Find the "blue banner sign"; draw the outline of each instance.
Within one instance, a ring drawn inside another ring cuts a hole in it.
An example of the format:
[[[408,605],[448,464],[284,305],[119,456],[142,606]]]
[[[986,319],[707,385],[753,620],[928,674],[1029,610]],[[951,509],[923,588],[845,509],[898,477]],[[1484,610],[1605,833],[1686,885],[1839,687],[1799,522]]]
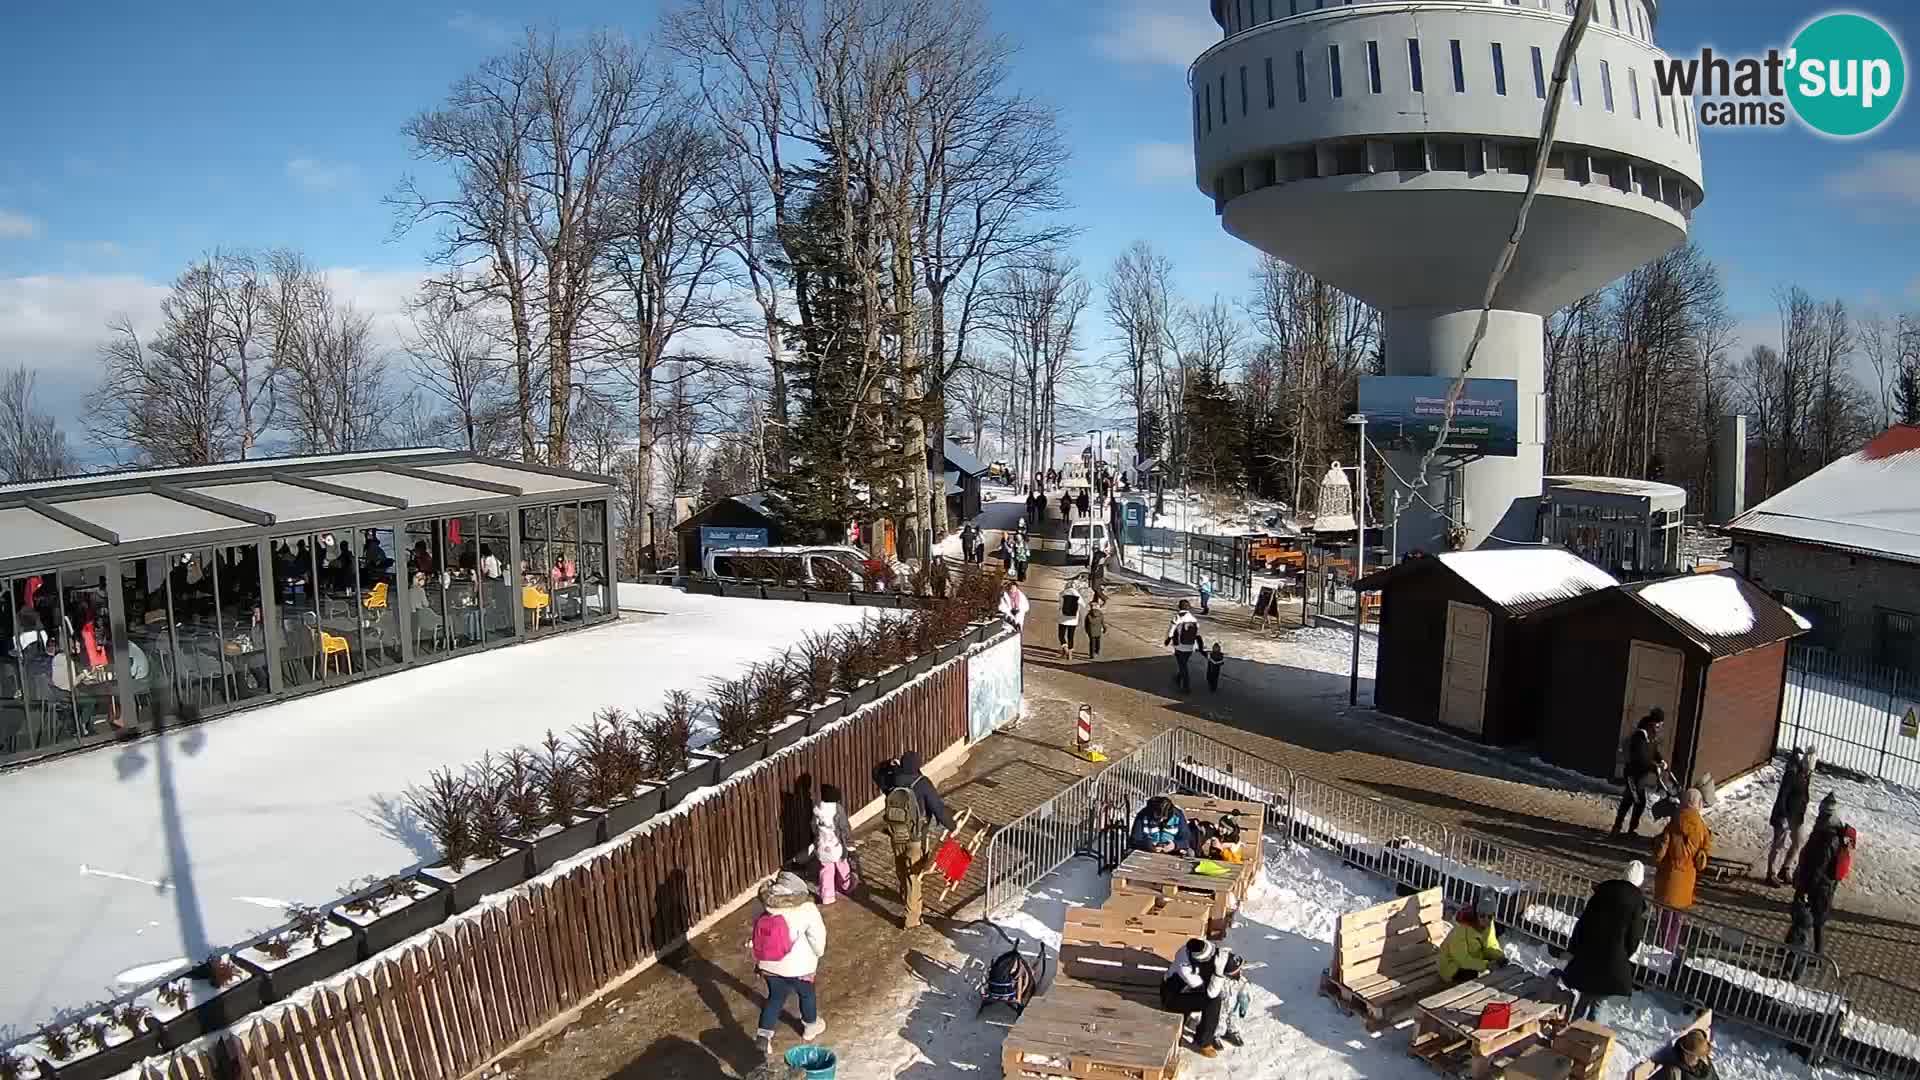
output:
[[[703,564],[705,555],[711,550],[745,547],[763,547],[768,545],[770,532],[765,528],[723,527],[700,526],[700,553]]]
[[[1446,414],[1446,399],[1454,380],[1446,376],[1371,376],[1360,379],[1359,410],[1367,419],[1367,436],[1379,449],[1423,453],[1436,447]],[[1505,457],[1517,456],[1518,441],[1517,381],[1469,378],[1456,401],[1445,442],[1437,447],[1442,452]]]

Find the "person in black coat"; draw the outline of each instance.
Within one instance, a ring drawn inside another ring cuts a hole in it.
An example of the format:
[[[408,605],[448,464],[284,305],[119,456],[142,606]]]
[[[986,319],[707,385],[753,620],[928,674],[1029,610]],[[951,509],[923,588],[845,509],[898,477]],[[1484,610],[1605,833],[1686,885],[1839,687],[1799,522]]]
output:
[[[1816,955],[1824,955],[1824,927],[1830,915],[1839,880],[1839,857],[1843,849],[1854,843],[1858,833],[1837,818],[1837,796],[1830,792],[1821,802],[1816,819],[1793,876],[1794,893],[1790,907],[1790,926],[1785,944],[1798,949],[1810,947]],[[1796,980],[1802,972],[1800,958],[1796,956],[1789,959],[1789,975]]]
[[[1770,884],[1791,885],[1790,874],[1796,866],[1796,855],[1808,838],[1808,832],[1804,824],[1806,811],[1810,797],[1810,785],[1816,762],[1815,751],[1810,747],[1804,750],[1796,749],[1791,755],[1783,774],[1769,818],[1772,834],[1764,881]]]
[[[1599,883],[1577,922],[1567,945],[1570,956],[1562,975],[1562,982],[1580,995],[1571,1020],[1593,1019],[1604,998],[1631,996],[1634,987],[1631,959],[1646,933],[1647,905],[1642,889],[1646,873],[1640,861],[1629,862],[1621,877]]]
[[[1660,731],[1664,721],[1664,711],[1656,705],[1642,720],[1629,738],[1624,779],[1625,788],[1612,830],[1612,836],[1620,838],[1624,824],[1628,832],[1637,836],[1641,820],[1648,804],[1648,788],[1657,782],[1659,770],[1666,765],[1658,744]]]

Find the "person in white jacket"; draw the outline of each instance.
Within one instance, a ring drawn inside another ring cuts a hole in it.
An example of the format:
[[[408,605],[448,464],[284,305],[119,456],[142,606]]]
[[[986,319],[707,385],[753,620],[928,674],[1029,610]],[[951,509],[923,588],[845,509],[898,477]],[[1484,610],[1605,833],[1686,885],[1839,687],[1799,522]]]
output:
[[[815,837],[814,854],[820,865],[819,881],[820,907],[835,903],[837,893],[849,892],[853,884],[851,853],[854,846],[850,820],[841,800],[841,793],[835,785],[823,784],[821,788],[821,802],[815,807],[814,820]]]
[[[814,977],[826,946],[826,927],[804,881],[795,873],[783,871],[762,885],[758,893],[762,910],[755,916],[751,945],[757,969],[767,983],[767,1000],[761,1012],[757,1039],[762,1053],[771,1056],[773,1035],[788,995],[797,995],[803,1028],[802,1037],[810,1041],[821,1037],[827,1026],[818,1016]]]
[[[1086,595],[1076,582],[1069,585],[1062,590],[1059,604],[1058,629],[1058,638],[1063,660],[1071,660],[1077,630],[1086,606]]]
[[[1193,938],[1175,957],[1161,985],[1162,1007],[1183,1014],[1199,1012],[1200,1021],[1193,1043],[1195,1050],[1204,1057],[1215,1057],[1219,1051],[1218,1033],[1225,1006],[1230,1002],[1227,993],[1232,981],[1225,973],[1230,954],[1226,948],[1201,938]]]
[[[1000,616],[1011,626],[1018,630],[1023,630],[1029,607],[1027,598],[1014,581],[1009,579],[1006,583],[998,608]]]
[[[1176,663],[1175,682],[1179,689],[1186,691],[1191,689],[1189,665],[1194,652],[1205,647],[1199,624],[1192,612],[1190,602],[1184,599],[1179,602],[1178,610],[1167,631],[1166,644],[1172,646]]]

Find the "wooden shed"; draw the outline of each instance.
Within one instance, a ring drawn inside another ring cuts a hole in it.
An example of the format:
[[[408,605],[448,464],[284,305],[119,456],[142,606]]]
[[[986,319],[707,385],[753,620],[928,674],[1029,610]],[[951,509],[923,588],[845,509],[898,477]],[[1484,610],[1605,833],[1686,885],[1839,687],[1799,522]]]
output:
[[[679,563],[683,573],[701,574],[704,552],[711,548],[781,545],[787,541],[783,518],[771,496],[763,492],[726,497],[712,502],[675,526]]]
[[[1550,625],[1548,719],[1542,726],[1541,753],[1551,763],[1599,777],[1618,778],[1626,741],[1634,726],[1656,705],[1664,711],[1663,752],[1683,783],[1709,774],[1720,782],[1762,765],[1773,756],[1786,675],[1788,642],[1808,628],[1802,619],[1730,569],[1714,573],[1683,575],[1596,593],[1568,606]]]
[[[1545,622],[1565,603],[1617,584],[1607,573],[1559,548],[1529,547],[1412,556],[1359,582],[1360,589],[1383,593],[1374,703],[1391,715],[1447,728],[1491,744],[1521,743],[1535,737],[1545,689]]]

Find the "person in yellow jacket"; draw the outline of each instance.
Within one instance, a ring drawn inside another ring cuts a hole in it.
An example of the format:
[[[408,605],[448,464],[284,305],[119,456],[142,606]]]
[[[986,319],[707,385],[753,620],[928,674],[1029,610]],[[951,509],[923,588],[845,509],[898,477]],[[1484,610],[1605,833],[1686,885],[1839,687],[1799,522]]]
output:
[[[1506,965],[1508,961],[1496,937],[1493,920],[1497,898],[1491,892],[1483,892],[1472,906],[1461,908],[1454,926],[1442,943],[1436,968],[1442,979],[1454,984],[1470,981],[1495,968]]]

